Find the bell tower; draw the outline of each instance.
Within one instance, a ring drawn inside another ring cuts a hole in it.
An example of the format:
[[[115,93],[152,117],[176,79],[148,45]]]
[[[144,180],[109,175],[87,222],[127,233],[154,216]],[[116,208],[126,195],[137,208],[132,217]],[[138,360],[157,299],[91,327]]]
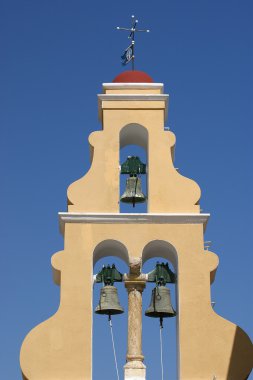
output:
[[[168,95],[164,93],[163,83],[155,83],[147,73],[135,71],[126,71],[115,78],[112,83],[103,84],[102,93],[98,95],[98,109],[102,130],[93,132],[89,137],[91,164],[89,171],[81,178],[69,186],[67,193],[68,211],[59,213],[60,228],[64,238],[64,250],[56,253],[51,257],[55,283],[60,286],[61,292],[59,309],[53,316],[33,329],[24,340],[21,350],[21,366],[24,380],[92,380],[92,320],[94,311],[92,307],[93,287],[93,264],[106,255],[118,256],[127,263],[129,271],[121,276],[110,268],[107,285],[113,292],[113,280],[118,279],[124,281],[128,296],[128,341],[124,379],[146,380],[145,350],[142,346],[142,296],[147,281],[153,278],[141,272],[143,263],[150,258],[159,256],[172,263],[175,269],[175,278],[166,265],[156,267],[154,278],[164,278],[160,285],[161,295],[167,297],[166,282],[176,282],[177,300],[176,312],[177,324],[178,380],[217,379],[243,380],[248,377],[252,364],[252,345],[246,333],[237,326],[216,314],[211,305],[210,286],[215,279],[215,273],[219,263],[218,255],[204,249],[204,233],[210,214],[201,213],[199,203],[201,192],[197,183],[181,175],[173,165],[176,136],[165,128],[168,112]],[[119,162],[120,149],[130,144],[138,145],[146,149],[147,163],[131,157],[126,163]],[[147,203],[147,212],[138,214],[133,207],[133,213],[120,212],[120,199],[135,204],[140,200]],[[125,193],[120,193],[120,177],[124,174],[129,175]],[[147,176],[146,195],[142,190],[139,176]],[[150,317],[159,316],[151,305],[146,312]],[[174,317],[174,310],[170,309],[167,313]],[[95,311],[107,310],[101,306]],[[99,277],[105,279],[105,271]],[[122,307],[116,305],[119,313]],[[158,273],[166,273],[159,277]]]

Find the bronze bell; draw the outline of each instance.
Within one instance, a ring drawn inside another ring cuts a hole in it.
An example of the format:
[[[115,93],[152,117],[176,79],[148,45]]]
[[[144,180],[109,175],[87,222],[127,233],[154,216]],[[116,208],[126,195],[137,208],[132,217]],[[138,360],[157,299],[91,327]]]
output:
[[[145,202],[146,198],[144,194],[142,193],[141,184],[141,179],[136,176],[130,176],[126,181],[126,189],[122,196],[121,196],[120,200],[125,203],[132,203],[134,207],[136,203],[140,203]]]
[[[115,286],[107,285],[103,287],[102,286],[100,293],[100,298],[99,303],[95,310],[96,315],[97,314],[114,315],[123,313],[124,311],[119,302],[117,290]]]
[[[152,296],[150,305],[148,309],[146,310],[145,315],[149,317],[158,318],[174,317],[176,314],[171,304],[170,291],[167,287],[163,286],[156,286],[152,291]]]

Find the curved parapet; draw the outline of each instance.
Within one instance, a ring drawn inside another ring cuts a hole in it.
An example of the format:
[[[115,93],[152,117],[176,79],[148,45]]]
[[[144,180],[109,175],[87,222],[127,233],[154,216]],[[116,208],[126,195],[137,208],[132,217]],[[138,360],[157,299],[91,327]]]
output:
[[[55,314],[48,319],[31,330],[23,341],[20,354],[20,364],[24,380],[68,380],[73,379],[77,380],[81,379],[88,380],[92,380],[92,352],[91,348],[92,344],[92,331],[91,327],[92,313],[92,277],[90,268],[92,267],[92,257],[85,258],[81,252],[81,248],[71,249],[67,248],[63,251],[58,252],[52,256],[52,264],[54,277],[54,281],[61,287],[61,298],[59,308]],[[91,266],[86,264],[90,258]],[[73,240],[80,240],[73,236]]]
[[[117,139],[108,136],[102,131],[92,132],[89,139],[92,155],[92,160],[90,169],[84,176],[70,185],[67,192],[68,202],[69,206],[67,210],[71,211],[114,212],[118,212],[118,178],[119,174],[118,161]]]
[[[180,174],[174,167],[174,159],[175,135],[164,128],[168,110],[168,95],[163,94],[163,85],[156,83],[111,83],[103,86],[105,94],[98,94],[99,106],[99,115],[102,122],[102,131],[93,132],[89,138],[92,162],[89,171],[81,178],[70,185],[68,189],[68,212],[119,212],[120,166],[120,149],[131,144],[138,145],[146,150],[148,171],[147,176],[148,200],[147,212],[156,213],[187,213],[199,213],[199,201],[201,194],[200,189],[196,182]]]
[[[201,190],[197,183],[191,179],[181,175],[174,166],[173,160],[174,148],[176,140],[175,135],[169,131],[160,131],[160,133],[156,132],[155,137],[153,131],[150,135],[150,139],[154,142],[149,146],[149,186],[148,190],[149,198],[149,212],[161,212],[181,213],[185,212],[194,213],[198,213],[200,209],[199,202],[201,195]]]
[[[247,379],[252,367],[253,361],[253,347],[250,339],[244,331],[238,326],[228,320],[217,314],[211,305],[210,282],[214,282],[215,274],[219,262],[216,254],[209,251],[204,251],[203,254],[195,257],[191,256],[191,264],[187,271],[191,272],[190,277],[185,271],[185,264],[181,257],[179,260],[179,313],[180,323],[179,330],[180,360],[180,379],[203,379],[242,380]]]
[[[92,155],[91,167],[84,176],[70,185],[67,192],[68,198],[68,210],[72,212],[119,212],[119,206],[120,171],[119,154],[120,148],[128,144],[132,144],[135,139],[130,136],[136,134],[139,138],[139,143],[147,152],[148,164],[148,212],[177,212],[182,213],[184,212],[199,213],[199,201],[201,194],[200,189],[196,182],[180,174],[175,168],[173,162],[174,148],[176,139],[172,132],[155,130],[151,124],[146,123],[145,127],[136,122],[127,124],[125,121],[123,125],[116,124],[112,134],[112,129],[107,129],[103,131],[94,132],[90,135],[89,139]]]

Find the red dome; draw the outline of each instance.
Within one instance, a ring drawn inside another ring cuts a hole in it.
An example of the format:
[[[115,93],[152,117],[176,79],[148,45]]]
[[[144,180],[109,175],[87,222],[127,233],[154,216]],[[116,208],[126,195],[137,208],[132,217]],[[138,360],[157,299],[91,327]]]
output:
[[[113,82],[116,83],[153,83],[153,79],[147,74],[145,72],[133,70],[131,71],[125,71],[120,74],[114,78]]]

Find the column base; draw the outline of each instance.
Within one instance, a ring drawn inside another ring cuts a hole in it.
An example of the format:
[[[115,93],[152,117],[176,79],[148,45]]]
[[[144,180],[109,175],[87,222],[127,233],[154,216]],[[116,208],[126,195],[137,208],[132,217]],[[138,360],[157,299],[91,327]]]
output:
[[[140,361],[129,361],[124,367],[124,380],[146,380],[146,366]]]

